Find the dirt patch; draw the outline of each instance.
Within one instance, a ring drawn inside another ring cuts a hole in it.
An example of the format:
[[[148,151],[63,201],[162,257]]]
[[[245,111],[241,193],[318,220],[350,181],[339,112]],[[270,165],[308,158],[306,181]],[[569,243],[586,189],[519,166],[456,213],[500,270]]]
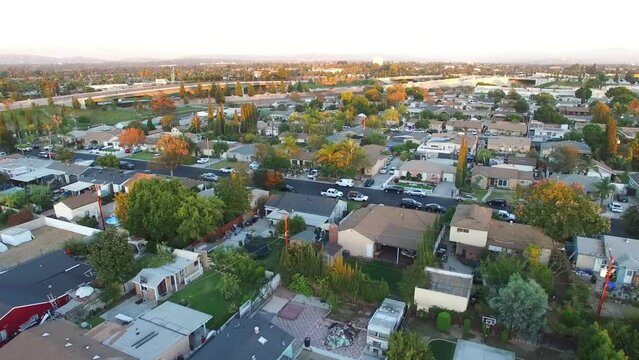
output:
[[[31,231],[34,238],[34,240],[15,246],[7,246],[10,248],[5,252],[0,254],[0,268],[8,268],[29,260],[41,255],[57,250],[61,250],[64,242],[71,239],[84,239],[83,235],[69,231],[56,228],[45,225]]]

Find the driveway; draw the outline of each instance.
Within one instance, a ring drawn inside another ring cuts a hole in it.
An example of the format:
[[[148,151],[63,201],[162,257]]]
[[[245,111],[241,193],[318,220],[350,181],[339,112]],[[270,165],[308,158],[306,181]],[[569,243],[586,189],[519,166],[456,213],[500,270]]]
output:
[[[450,182],[440,182],[435,188],[433,192],[433,196],[455,198],[457,193],[457,188],[456,188],[454,183]]]
[[[374,181],[374,185],[370,188],[375,189],[382,189],[383,184],[393,175],[389,172],[385,174],[377,173],[377,174],[373,176]],[[395,167],[397,170],[404,163],[399,158],[395,158],[388,167]]]

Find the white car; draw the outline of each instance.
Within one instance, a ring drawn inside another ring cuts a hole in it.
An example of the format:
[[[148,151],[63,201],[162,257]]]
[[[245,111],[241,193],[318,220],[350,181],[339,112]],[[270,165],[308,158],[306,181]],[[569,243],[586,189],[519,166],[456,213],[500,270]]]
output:
[[[235,169],[232,167],[227,167],[220,169],[221,172],[226,173],[231,173],[235,172]]]
[[[611,202],[613,203],[609,203],[608,208],[609,206],[610,211],[614,213],[621,213],[623,212],[623,208],[621,204],[616,202]]]
[[[202,157],[204,158],[198,158],[196,162],[199,164],[206,164],[209,160],[210,159],[206,158]]]
[[[342,192],[338,190],[333,188],[330,188],[326,190],[321,192],[321,195],[324,196],[335,198],[342,197],[343,195],[343,193]]]
[[[204,173],[201,175],[201,179],[207,181],[212,181],[214,182],[218,180],[218,176],[216,174],[212,173]]]
[[[17,146],[16,148],[21,151],[30,151],[34,149],[30,146],[28,145],[24,145],[22,146]]]
[[[347,178],[343,178],[337,181],[336,180],[336,185],[344,187],[353,187],[354,185],[354,180],[352,179]]]
[[[429,194],[426,190],[422,189],[414,188],[408,188],[410,189],[405,189],[404,193],[408,195],[411,195],[424,197]]]
[[[313,169],[309,171],[307,175],[307,178],[314,180],[315,180],[319,172],[318,170]]]
[[[50,151],[54,148],[53,147],[52,145],[46,145],[48,146],[44,146],[42,149],[45,151]]]
[[[512,213],[509,212],[505,210],[498,210],[498,212],[497,214],[500,219],[507,221],[514,221],[516,220],[516,216]]]
[[[255,171],[259,170],[260,164],[254,161],[249,164],[249,169]]]
[[[384,174],[388,173],[388,168],[389,167],[385,166],[381,168],[379,172],[380,174]]]

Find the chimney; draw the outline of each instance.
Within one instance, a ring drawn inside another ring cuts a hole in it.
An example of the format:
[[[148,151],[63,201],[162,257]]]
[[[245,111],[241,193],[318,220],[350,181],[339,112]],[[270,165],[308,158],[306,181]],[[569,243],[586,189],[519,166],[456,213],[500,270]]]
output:
[[[255,334],[259,334],[260,328],[259,330],[259,326],[255,326],[254,329]]]
[[[329,232],[328,236],[329,240],[329,243],[333,243],[337,244],[338,242],[338,226],[334,224],[331,224],[329,227]]]

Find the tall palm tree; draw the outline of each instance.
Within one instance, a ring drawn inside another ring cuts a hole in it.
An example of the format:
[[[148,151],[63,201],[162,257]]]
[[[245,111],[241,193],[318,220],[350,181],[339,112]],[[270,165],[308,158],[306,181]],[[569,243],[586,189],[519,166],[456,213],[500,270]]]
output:
[[[599,169],[599,168],[595,162],[595,160],[590,156],[586,156],[581,159],[577,164],[577,168],[576,169],[578,174],[580,174],[587,175],[590,170],[592,170],[596,172],[600,175],[601,175]]]
[[[608,178],[602,178],[599,182],[595,183],[594,186],[596,190],[596,193],[600,200],[600,204],[603,205],[604,200],[609,199],[611,195],[615,190],[616,188],[615,187]]]

